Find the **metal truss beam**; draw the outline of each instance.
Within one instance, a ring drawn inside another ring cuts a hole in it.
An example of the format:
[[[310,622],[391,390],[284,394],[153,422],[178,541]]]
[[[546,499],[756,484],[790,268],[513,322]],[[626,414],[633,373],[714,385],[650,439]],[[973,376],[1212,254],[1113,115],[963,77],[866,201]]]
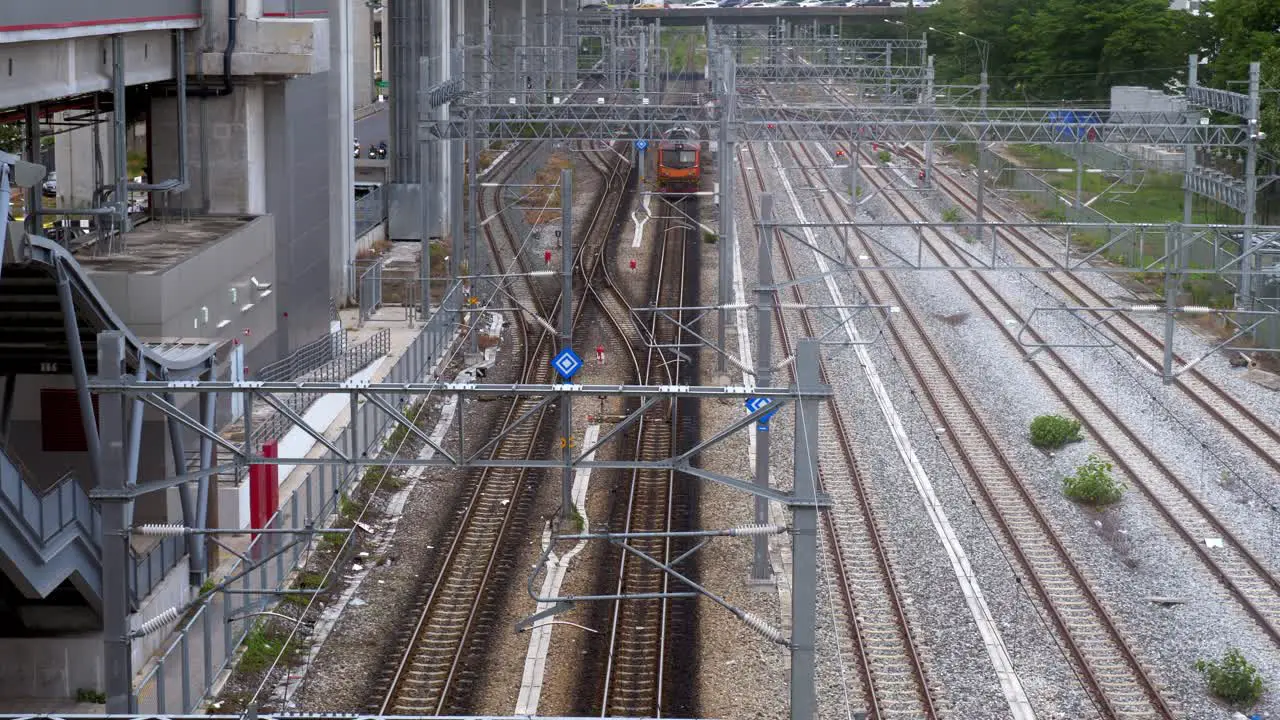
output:
[[[764,62],[738,65],[737,74],[738,79],[785,81],[817,78],[861,82],[905,81],[923,84],[926,78],[926,68],[922,66],[900,65],[887,66],[882,64],[822,64],[787,62],[774,63]]]
[[[1154,145],[1246,146],[1252,142],[1246,126],[1189,124],[1169,118],[1167,114],[1126,113],[1121,123],[1062,122],[1058,118],[1097,116],[1097,111],[1050,108],[988,108],[941,106],[809,106],[786,109],[751,105],[739,108],[734,124],[738,141],[829,141],[853,138],[879,142],[1018,143],[1046,144],[1075,142],[1087,132],[1095,142]],[[710,105],[641,104],[639,94],[613,93],[615,100],[620,97],[636,102],[565,103],[557,105],[471,104],[466,107],[476,114],[477,134],[485,140],[557,139],[624,140],[647,139],[672,126],[691,127],[712,138],[720,126],[719,109]],[[467,137],[468,121],[456,116],[449,121],[425,126],[435,136],[455,139]]]
[[[843,52],[866,53],[884,52],[886,50],[906,50],[924,52],[928,46],[925,40],[900,38],[873,39],[869,38],[789,38],[785,39],[771,38],[761,34],[737,33],[722,29],[716,32],[714,42],[721,47],[728,47],[736,49],[763,49],[778,48],[803,52],[835,49]]]
[[[1216,201],[1240,212],[1244,213],[1247,205],[1245,189],[1243,182],[1226,173],[1201,166],[1196,166],[1193,171],[1185,176],[1186,188],[1199,195]]]
[[[955,267],[926,260],[931,255],[921,231],[932,230],[973,265],[966,270],[980,271],[1133,273],[1161,270],[1172,253],[1187,253],[1194,248],[1209,249],[1216,260],[1211,266],[1175,268],[1169,271],[1178,275],[1233,272],[1243,258],[1280,249],[1264,243],[1256,243],[1248,253],[1240,253],[1242,234],[1258,238],[1280,238],[1280,227],[1214,225],[1017,222],[907,222],[870,221],[837,223],[805,222],[781,222],[771,224],[788,239],[812,247],[800,233],[805,230],[825,229],[860,233],[892,259],[878,264],[861,264],[835,258],[828,253],[823,254],[837,269],[831,272],[862,271],[955,271]],[[1055,265],[1026,265],[999,256],[1005,241],[997,230],[1022,229],[1053,233],[1091,233],[1104,239],[1087,253],[1076,250],[1068,243],[1053,248],[1057,256]],[[995,235],[989,249],[962,242],[959,237],[941,230],[980,230]],[[910,252],[904,252],[901,240],[890,241],[872,230],[911,231],[915,243]],[[1105,257],[1112,261],[1108,266],[1094,265],[1090,261]],[[1126,242],[1131,252],[1119,253],[1114,249]],[[1131,261],[1123,264],[1117,254]]]
[[[1209,109],[1241,117],[1250,117],[1250,95],[1196,85],[1192,85],[1186,88],[1186,98],[1191,103]]]
[[[537,396],[565,394],[583,396],[609,395],[621,397],[710,398],[743,398],[757,396],[775,398],[796,398],[800,396],[793,387],[777,386],[749,388],[745,386],[553,384],[456,383],[452,382],[404,383],[321,382],[317,381],[279,382],[213,380],[209,381],[128,381],[121,382],[91,381],[90,386],[95,392],[147,397],[168,392],[198,394],[253,391],[280,394],[337,393],[360,395],[380,394],[392,397],[403,395],[457,394],[469,397],[522,395]],[[162,408],[168,414],[174,412],[185,414],[173,407]],[[831,392],[823,390],[818,392],[818,397],[827,397]],[[233,445],[224,442],[224,447],[235,449]]]

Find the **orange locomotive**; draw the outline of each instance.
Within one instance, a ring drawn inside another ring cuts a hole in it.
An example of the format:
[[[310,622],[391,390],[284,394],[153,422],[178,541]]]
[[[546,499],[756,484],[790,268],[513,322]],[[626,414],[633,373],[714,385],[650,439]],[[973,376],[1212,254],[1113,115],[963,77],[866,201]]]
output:
[[[657,156],[657,181],[660,192],[667,194],[681,194],[697,192],[699,188],[701,175],[700,156],[700,141],[694,131],[684,128],[673,128],[666,133],[659,144]]]

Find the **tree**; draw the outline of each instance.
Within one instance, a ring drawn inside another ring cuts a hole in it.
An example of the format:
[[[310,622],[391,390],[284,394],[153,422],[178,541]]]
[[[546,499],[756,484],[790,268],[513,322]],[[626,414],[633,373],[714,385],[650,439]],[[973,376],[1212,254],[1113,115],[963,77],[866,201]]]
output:
[[[21,154],[25,146],[25,140],[22,124],[0,124],[0,151],[16,154]]]
[[[1241,81],[1247,81],[1249,63],[1261,61],[1261,79],[1263,89],[1280,89],[1280,0],[1210,0],[1203,5],[1203,13],[1211,16],[1211,36],[1202,46],[1207,65],[1200,81],[1204,85],[1243,92],[1248,89]],[[1280,156],[1280,104],[1275,93],[1264,93],[1260,125],[1268,136],[1261,149],[1273,157]]]

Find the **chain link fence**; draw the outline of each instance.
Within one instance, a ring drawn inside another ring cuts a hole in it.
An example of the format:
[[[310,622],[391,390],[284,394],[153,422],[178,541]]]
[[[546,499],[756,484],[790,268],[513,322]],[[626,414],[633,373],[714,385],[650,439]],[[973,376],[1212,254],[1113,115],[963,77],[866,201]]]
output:
[[[179,621],[172,638],[156,653],[135,690],[132,712],[153,714],[186,713],[201,710],[220,674],[232,667],[236,651],[253,627],[255,617],[279,598],[273,593],[282,589],[315,539],[306,529],[326,526],[345,495],[362,474],[363,467],[344,465],[317,465],[309,468],[299,488],[286,499],[268,522],[267,528],[297,530],[298,534],[259,534],[249,545],[244,557],[233,565],[226,577],[235,578],[225,589],[189,609]],[[456,327],[450,313],[436,312],[382,381],[391,384],[424,381],[432,364],[441,359],[456,339]],[[390,415],[372,403],[363,402],[355,419],[333,443],[354,455],[376,456],[395,425]],[[359,347],[380,344],[385,354],[388,335],[385,330]],[[404,407],[411,398],[407,395],[386,397],[393,407]]]
[[[359,238],[378,225],[386,221],[388,214],[387,195],[385,191],[385,186],[380,185],[356,200],[354,212],[354,238]]]

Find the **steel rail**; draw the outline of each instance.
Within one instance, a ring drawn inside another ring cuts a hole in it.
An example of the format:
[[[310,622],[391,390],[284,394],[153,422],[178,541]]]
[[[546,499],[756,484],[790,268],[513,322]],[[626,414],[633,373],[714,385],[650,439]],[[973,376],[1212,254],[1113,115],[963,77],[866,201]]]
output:
[[[1134,714],[1176,716],[1088,580],[1010,462],[947,361],[893,279],[886,272],[859,272],[868,296],[875,302],[885,302],[892,295],[908,322],[888,325],[912,374],[941,425],[946,428],[943,441],[952,445],[971,482],[975,485],[1039,598],[1066,644],[1076,669],[1082,671],[1087,692],[1109,717],[1124,717]],[[875,250],[860,231],[855,233],[867,255],[875,261]],[[800,145],[809,166],[815,162],[805,145]],[[852,219],[846,206],[838,204],[846,219]],[[829,203],[820,201],[825,213],[832,216]],[[790,152],[796,152],[792,142],[785,143]]]
[[[894,579],[896,575],[887,542],[882,535],[882,523],[872,505],[867,482],[845,424],[846,410],[834,394],[824,405],[819,431],[826,430],[820,440],[822,450],[818,471],[819,484],[837,506],[858,513],[857,519],[833,512],[822,514],[829,545],[835,551],[830,560],[850,622],[848,628],[856,644],[857,660],[870,719],[939,717],[923,658]],[[757,161],[749,172],[740,153],[737,164],[753,221],[759,222],[759,210],[751,180],[761,193],[767,188]],[[786,357],[795,353],[786,311],[775,303],[780,345]],[[780,252],[786,272],[793,278],[798,276],[779,231],[775,230],[775,246]],[[796,312],[805,336],[818,337],[808,310]],[[790,286],[795,304],[805,303],[797,286]],[[819,366],[823,383],[830,383],[824,362]],[[831,457],[832,437],[839,456]],[[787,366],[794,379],[794,366]]]
[[[1122,420],[1070,364],[1051,348],[1046,348],[1047,357],[1057,360],[1060,371],[1075,385],[1075,394],[1036,363],[1030,364],[1059,398],[1079,417],[1096,441],[1148,499],[1176,533],[1192,547],[1210,572],[1222,582],[1274,643],[1280,644],[1280,580],[1261,561],[1164,461],[1160,459],[1129,425]],[[961,271],[951,273],[974,300],[1017,347],[1016,334],[994,314],[993,302],[1019,322],[1025,323],[1025,317],[979,273],[962,272],[969,265],[962,255],[949,249],[949,244],[936,239],[937,232],[928,232],[925,240],[941,262],[950,262],[938,248],[948,248],[947,253],[959,260]],[[1225,540],[1221,558],[1215,556],[1201,540],[1216,533]],[[900,212],[906,207],[924,217],[900,192],[903,202],[897,205]],[[1128,453],[1121,451],[1121,441],[1132,445]],[[1040,340],[1039,334],[1029,330],[1033,338]]]
[[[1276,471],[1280,471],[1280,430],[1260,418],[1240,400],[1195,367],[1174,379],[1174,385],[1201,407],[1226,430],[1235,436],[1259,458]],[[1118,337],[1135,353],[1139,354],[1155,368],[1163,364],[1164,343],[1162,338],[1126,313],[1115,313],[1105,318],[1101,314],[1089,312],[1089,316],[1113,329]],[[1062,264],[1024,232],[1016,228],[995,230],[1006,239],[1004,245],[1031,264],[1062,269]],[[1087,305],[1093,303],[1106,307],[1110,303],[1103,295],[1070,273],[1045,273],[1046,277],[1077,305]],[[933,178],[942,180],[942,190],[971,212],[976,208],[976,198],[966,187],[935,166]],[[983,211],[992,220],[1004,222],[1005,216],[988,206]],[[909,158],[922,160],[913,148],[906,148]],[[1186,364],[1184,357],[1174,353],[1177,362]]]

